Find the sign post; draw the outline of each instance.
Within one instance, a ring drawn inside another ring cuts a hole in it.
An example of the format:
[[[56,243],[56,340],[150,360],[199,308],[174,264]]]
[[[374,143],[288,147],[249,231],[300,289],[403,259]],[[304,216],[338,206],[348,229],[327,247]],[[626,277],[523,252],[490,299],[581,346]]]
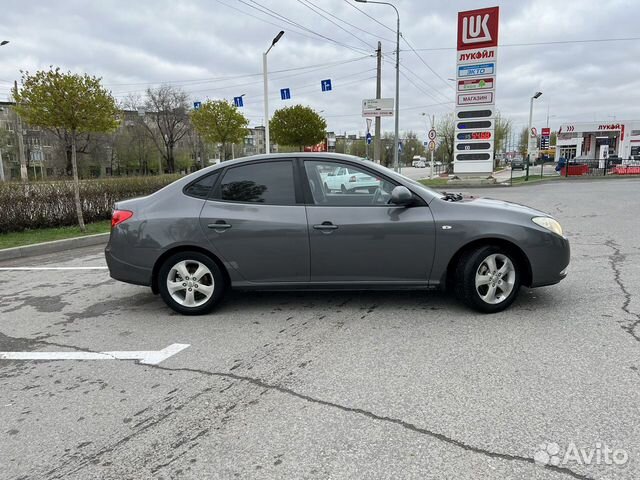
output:
[[[458,13],[456,88],[455,130],[453,167],[455,174],[489,176],[493,173],[494,161],[495,100],[499,11],[499,6]]]
[[[434,127],[434,119],[432,116],[432,124],[431,128],[428,133],[429,142],[428,146],[430,153],[430,178],[433,179],[434,177],[434,152],[436,147],[436,143],[437,133]]]

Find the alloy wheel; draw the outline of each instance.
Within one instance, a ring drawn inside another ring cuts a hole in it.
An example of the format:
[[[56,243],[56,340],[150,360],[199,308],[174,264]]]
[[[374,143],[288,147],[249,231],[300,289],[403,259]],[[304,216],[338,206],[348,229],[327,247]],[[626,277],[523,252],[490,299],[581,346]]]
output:
[[[506,300],[512,292],[514,288],[516,277],[516,270],[510,258],[503,254],[495,253],[486,257],[480,264],[476,272],[475,279],[475,285],[477,293],[483,301],[489,304],[499,304]]]
[[[198,307],[206,303],[212,297],[215,287],[215,281],[212,273],[208,267],[199,261],[193,260],[183,260],[171,267],[166,282],[168,291],[174,301],[180,305],[189,308]]]

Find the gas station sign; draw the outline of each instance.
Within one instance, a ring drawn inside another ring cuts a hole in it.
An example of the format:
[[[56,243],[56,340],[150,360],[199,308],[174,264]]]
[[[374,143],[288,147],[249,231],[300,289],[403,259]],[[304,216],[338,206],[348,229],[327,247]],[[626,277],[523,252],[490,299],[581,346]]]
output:
[[[458,17],[456,64],[456,126],[454,152],[454,173],[486,175],[493,172],[495,113],[495,96],[499,15],[499,7],[488,8],[459,12]]]

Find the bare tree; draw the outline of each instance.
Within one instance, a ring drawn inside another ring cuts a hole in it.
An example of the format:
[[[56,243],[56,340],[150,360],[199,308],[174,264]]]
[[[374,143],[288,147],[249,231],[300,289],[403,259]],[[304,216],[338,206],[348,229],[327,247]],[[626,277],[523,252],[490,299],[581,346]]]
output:
[[[181,89],[168,85],[163,85],[155,89],[147,89],[147,97],[145,107],[146,111],[144,125],[153,141],[166,162],[170,173],[175,172],[175,163],[174,150],[177,143],[188,133],[190,126],[188,112],[188,94]]]
[[[440,146],[444,151],[445,162],[450,166],[453,161],[455,134],[455,124],[453,114],[447,114],[440,119],[437,124],[437,130],[440,141]]]

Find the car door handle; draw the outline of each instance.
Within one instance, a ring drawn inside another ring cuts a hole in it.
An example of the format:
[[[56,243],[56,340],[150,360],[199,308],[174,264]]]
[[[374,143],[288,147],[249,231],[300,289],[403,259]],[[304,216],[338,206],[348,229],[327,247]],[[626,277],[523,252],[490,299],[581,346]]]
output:
[[[328,221],[326,221],[321,224],[315,225],[313,225],[313,228],[317,230],[325,230],[325,231],[338,229],[338,226],[333,224]]]
[[[217,229],[228,229],[232,227],[233,226],[229,224],[222,220],[219,220],[214,223],[210,224],[208,224],[208,228]]]

